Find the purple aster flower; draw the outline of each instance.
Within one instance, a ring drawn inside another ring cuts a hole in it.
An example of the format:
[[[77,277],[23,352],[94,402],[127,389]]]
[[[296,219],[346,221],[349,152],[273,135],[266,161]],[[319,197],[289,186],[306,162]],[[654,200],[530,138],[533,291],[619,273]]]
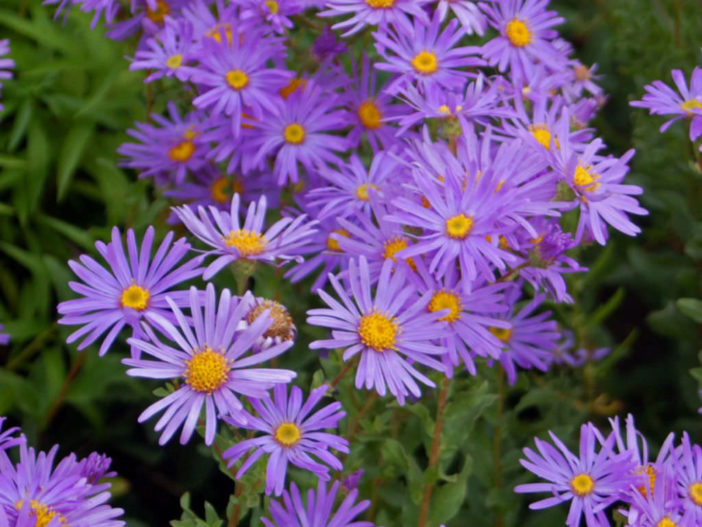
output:
[[[527,469],[549,483],[534,483],[518,485],[514,491],[521,493],[545,492],[552,496],[529,505],[531,509],[541,509],[571,501],[570,510],[565,524],[569,527],[578,527],[583,513],[589,527],[609,525],[604,509],[619,499],[621,494],[637,481],[633,473],[635,465],[628,452],[616,454],[612,449],[616,437],[612,434],[605,440],[590,422],[582,425],[580,431],[580,448],[579,457],[573,454],[554,433],[548,432],[557,449],[548,443],[535,438],[538,453],[528,448],[523,449],[526,459],[520,459],[520,463]]]
[[[248,453],[251,453],[238,471],[235,477],[240,478],[262,455],[269,455],[266,474],[266,494],[280,495],[284,488],[288,463],[311,472],[322,480],[330,480],[329,467],[340,471],[344,466],[328,449],[332,449],[345,453],[349,452],[347,440],[323,430],[337,427],[339,422],[345,415],[340,402],[334,402],[311,413],[327,392],[328,387],[324,385],[312,391],[307,400],[303,402],[303,393],[300,388],[292,386],[289,399],[285,385],[279,385],[274,388],[273,399],[252,399],[250,403],[259,416],[247,415],[247,423],[241,426],[235,419],[227,420],[233,425],[260,432],[265,435],[241,441],[224,452],[223,457],[230,467]]]
[[[471,34],[475,33],[482,36],[483,35],[487,24],[485,16],[481,10],[483,3],[473,0],[439,0],[437,11],[443,21],[450,10],[462,25],[467,34]]]
[[[397,164],[391,157],[384,152],[380,152],[373,157],[370,167],[367,171],[357,154],[352,154],[348,162],[339,165],[339,171],[325,170],[320,175],[325,180],[325,185],[311,190],[305,198],[309,206],[314,208],[321,207],[316,217],[321,220],[332,216],[341,217],[361,215],[370,216],[371,195],[383,196],[389,188],[393,173],[398,169]]]
[[[346,52],[348,48],[344,42],[339,40],[338,39],[335,32],[328,26],[324,26],[322,32],[315,41],[312,47],[312,52],[319,61],[324,61]]]
[[[15,62],[11,59],[5,58],[1,58],[10,52],[10,45],[9,39],[0,40],[0,79],[8,79],[12,77],[12,73],[9,71],[15,67]],[[4,110],[2,104],[0,104],[0,111]],[[0,89],[2,88],[2,84],[0,81]]]
[[[702,448],[700,445],[691,443],[688,433],[683,431],[682,443],[678,448],[678,461],[676,467],[677,486],[678,494],[683,503],[684,513],[684,519],[691,522],[691,524],[696,526],[702,524]]]
[[[567,70],[567,81],[562,88],[565,96],[568,101],[576,101],[582,97],[586,92],[594,96],[599,96],[603,95],[603,89],[598,85],[594,81],[600,78],[595,73],[597,69],[597,64],[588,67],[576,60],[571,61]]]
[[[353,71],[352,80],[345,95],[350,111],[354,113],[357,118],[348,136],[350,146],[358,147],[363,136],[367,139],[374,152],[384,149],[390,149],[396,142],[395,136],[397,130],[386,122],[396,117],[402,110],[401,106],[391,104],[392,96],[384,92],[378,93],[377,82],[377,75],[368,57],[364,53],[359,77],[357,70],[357,64],[352,62]]]
[[[420,397],[421,391],[415,379],[431,387],[436,386],[429,378],[415,369],[412,363],[417,363],[442,372],[446,370],[437,358],[445,352],[444,348],[433,343],[437,333],[443,330],[444,324],[438,320],[443,313],[429,313],[426,308],[431,292],[419,298],[413,298],[414,288],[406,287],[405,268],[394,268],[392,260],[386,260],[378,277],[375,295],[371,293],[372,278],[366,258],[361,256],[358,261],[350,260],[346,288],[334,275],[329,278],[341,302],[334,299],[321,289],[318,293],[329,308],[308,310],[308,323],[332,329],[332,339],[315,341],[310,345],[310,349],[328,349],[345,348],[343,358],[346,362],[361,353],[355,381],[356,388],[374,389],[383,397],[387,390],[394,395],[402,405],[409,394]]]
[[[238,26],[230,26],[231,37],[226,37],[224,28],[219,29],[220,39],[203,39],[202,49],[198,56],[200,64],[196,67],[191,80],[199,85],[203,93],[193,99],[193,105],[200,109],[208,109],[213,115],[224,114],[231,117],[235,136],[240,132],[242,124],[242,116],[244,112],[255,120],[261,119],[263,108],[269,105],[271,97],[287,84],[294,73],[285,70],[267,67],[267,62],[274,57],[279,56],[283,49],[279,38],[264,37],[252,30],[244,34]]]
[[[409,32],[399,28],[386,28],[373,34],[376,40],[376,49],[386,62],[376,63],[375,68],[396,74],[395,79],[382,90],[393,95],[399,92],[401,88],[410,83],[415,84],[422,93],[432,87],[438,87],[449,90],[461,88],[470,74],[464,69],[484,64],[482,60],[472,55],[479,53],[479,48],[471,46],[465,47],[455,47],[465,33],[456,20],[451,20],[442,31],[438,10],[428,25],[420,19],[415,19],[413,29]]]
[[[236,192],[232,199],[230,213],[223,212],[211,206],[207,209],[198,206],[197,215],[187,204],[173,209],[186,228],[199,239],[212,248],[207,254],[213,254],[218,256],[204,271],[203,278],[208,280],[228,264],[240,259],[274,262],[278,260],[287,261],[292,259],[301,260],[299,256],[308,240],[315,230],[316,221],[307,221],[306,214],[300,214],[296,218],[284,217],[273,224],[267,231],[263,232],[267,203],[266,197],[262,195],[257,203],[253,202],[249,204],[243,224],[239,218],[240,197]]]
[[[376,527],[373,523],[365,521],[354,521],[356,517],[369,507],[371,501],[365,500],[356,504],[358,491],[354,490],[347,494],[335,512],[333,509],[340,484],[339,481],[335,481],[328,491],[324,482],[319,481],[316,491],[312,489],[308,490],[306,507],[296,483],[291,483],[290,490],[283,493],[283,500],[282,504],[272,499],[270,505],[270,513],[272,521],[266,518],[260,518],[265,527]]]
[[[87,458],[82,459],[79,463],[81,467],[80,471],[81,475],[87,479],[90,483],[95,484],[105,478],[115,477],[117,473],[109,470],[111,465],[112,460],[104,454],[100,454],[96,452],[92,452]]]
[[[655,485],[651,486],[648,482],[643,488],[630,491],[630,497],[626,500],[629,504],[629,509],[625,512],[628,522],[626,527],[697,527],[695,523],[683,516],[681,503],[676,491],[675,478],[670,467],[662,467],[661,472],[655,477]]]
[[[182,82],[188,81],[193,72],[193,67],[186,65],[192,59],[193,39],[193,29],[191,24],[183,18],[174,19],[166,16],[164,28],[154,37],[146,39],[144,47],[136,50],[134,59],[128,68],[132,71],[139,70],[155,70],[147,76],[144,82],[148,83],[163,77],[175,77]]]
[[[15,434],[21,430],[17,427],[12,427],[6,430],[2,430],[2,426],[3,428],[6,418],[7,417],[0,417],[0,437],[0,451],[3,452],[8,449],[18,445],[24,442],[24,436],[18,436]]]
[[[152,258],[151,254],[155,231],[153,227],[148,227],[139,249],[133,229],[127,231],[127,254],[125,254],[119,229],[115,226],[112,230],[112,240],[107,245],[101,241],[96,242],[95,246],[108,265],[109,270],[88,255],[82,255],[78,261],[68,261],[69,266],[82,282],[69,282],[69,287],[83,297],[62,302],[58,306],[58,312],[63,316],[58,320],[59,324],[82,326],[67,338],[68,344],[81,339],[78,349],[86,348],[109,330],[100,347],[99,354],[104,356],[125,324],[131,326],[135,335],[139,333],[139,322],[145,314],[156,313],[166,317],[168,312],[167,295],[182,304],[186,299],[183,292],[172,291],[174,286],[201,274],[202,257],[197,257],[179,265],[191,248],[183,237],[173,243],[174,233],[168,233]]]
[[[10,336],[9,334],[5,332],[4,325],[0,323],[0,345],[8,345],[10,341]]]
[[[549,0],[499,0],[483,6],[488,17],[490,25],[498,30],[501,34],[485,44],[482,50],[483,56],[491,66],[497,66],[500,72],[509,71],[513,79],[530,78],[536,63],[542,63],[557,72],[565,66],[565,54],[558,51],[551,41],[557,36],[557,32],[550,28],[563,22],[563,18],[553,11],[546,10]]]
[[[144,324],[146,340],[131,338],[128,342],[154,359],[124,359],[123,363],[131,368],[127,372],[129,376],[159,379],[182,379],[182,384],[172,393],[153,404],[139,416],[139,422],[144,422],[163,410],[163,414],[154,427],[157,432],[163,431],[158,443],[164,445],[182,425],[180,443],[185,444],[191,437],[205,407],[205,443],[209,445],[214,441],[218,417],[232,415],[242,422],[247,421],[237,394],[258,398],[266,396],[267,390],[280,383],[286,383],[296,377],[295,372],[289,370],[253,367],[279,355],[291,347],[292,342],[286,341],[258,353],[249,353],[253,345],[271,325],[269,316],[260,316],[242,331],[239,325],[250,305],[241,301],[226,289],[222,291],[218,305],[214,287],[210,282],[204,293],[191,286],[189,302],[190,316],[186,317],[173,300],[167,300],[179,327],[174,326],[167,318],[157,313],[148,313],[145,318],[174,345],[162,343],[149,325]]]
[[[80,10],[87,13],[95,12],[91,24],[91,29],[94,29],[103,13],[105,16],[105,20],[108,24],[113,22],[120,8],[118,0],[44,0],[42,5],[53,5],[58,4],[54,17],[56,19],[64,11],[64,20],[68,15],[69,9],[75,5],[80,5]]]
[[[121,20],[108,24],[107,37],[116,40],[123,40],[140,31],[143,39],[157,34],[163,26],[167,15],[177,19],[180,16],[182,8],[189,4],[190,0],[132,0],[130,8],[131,16],[127,16],[125,20]]]
[[[608,236],[606,224],[630,236],[635,236],[640,232],[640,228],[630,221],[627,214],[648,215],[648,211],[639,206],[638,200],[633,197],[644,192],[640,186],[620,184],[629,171],[628,162],[633,156],[635,151],[631,149],[620,158],[611,156],[603,157],[597,153],[604,147],[603,141],[598,138],[586,145],[582,153],[575,151],[569,140],[569,121],[566,115],[558,121],[556,136],[561,148],[549,152],[552,160],[552,164],[558,171],[561,178],[575,193],[580,210],[580,217],[575,237],[578,242],[587,234],[592,236],[599,244],[604,245]]]
[[[288,182],[297,183],[299,176],[298,163],[302,164],[308,172],[319,169],[329,162],[339,164],[343,163],[334,152],[346,151],[348,147],[347,139],[328,133],[344,128],[348,121],[347,112],[336,108],[338,97],[333,93],[323,91],[315,82],[309,81],[303,89],[299,89],[284,99],[277,97],[271,97],[266,108],[267,111],[256,125],[255,134],[249,142],[249,148],[257,152],[245,169],[255,166],[260,166],[268,155],[275,155],[274,172],[281,186]]]
[[[328,9],[317,14],[322,17],[342,16],[352,14],[352,17],[332,26],[333,29],[342,29],[351,28],[342,35],[347,37],[357,32],[367,25],[385,27],[392,24],[410,33],[413,29],[408,14],[423,20],[428,19],[422,6],[431,0],[328,0],[326,4]]]
[[[528,303],[519,310],[514,304],[521,293],[520,287],[514,287],[508,301],[512,305],[511,314],[503,320],[509,323],[510,327],[491,327],[490,332],[503,343],[499,359],[507,375],[508,383],[515,384],[517,376],[516,366],[523,369],[529,369],[536,368],[542,371],[546,371],[561,336],[556,321],[550,320],[551,312],[547,311],[534,315],[534,313],[544,301],[545,295],[537,295]]]
[[[641,100],[630,102],[632,106],[649,109],[650,114],[661,115],[672,115],[676,116],[662,124],[660,131],[665,132],[672,123],[684,118],[691,118],[689,135],[691,141],[695,141],[702,133],[702,68],[696,66],[691,77],[689,89],[683,71],[675,69],[671,73],[679,94],[663,82],[658,80],[645,87],[646,93]]]
[[[168,108],[170,119],[152,113],[152,118],[158,126],[147,123],[136,123],[136,129],[131,129],[126,132],[140,143],[124,143],[118,149],[118,153],[128,158],[121,165],[140,170],[140,177],[156,176],[164,173],[178,184],[184,182],[187,172],[200,170],[206,162],[205,155],[207,147],[200,136],[204,128],[202,114],[193,112],[181,118],[174,103],[170,102]]]
[[[470,293],[466,293],[461,285],[458,270],[454,267],[449,268],[446,274],[439,279],[428,272],[422,258],[417,258],[414,262],[417,272],[411,275],[420,295],[431,292],[426,308],[431,313],[442,311],[446,313],[439,320],[446,322],[446,328],[440,339],[441,344],[447,351],[443,358],[449,375],[453,375],[453,368],[463,362],[465,369],[473,375],[477,373],[474,361],[475,356],[496,358],[500,355],[501,343],[494,330],[509,331],[511,324],[498,318],[494,313],[503,313],[507,308],[504,304],[504,292],[508,284],[483,285],[472,287]]]
[[[27,448],[26,441],[23,435],[20,446],[19,462],[15,465],[4,451],[0,452],[0,506],[7,515],[10,525],[17,527],[23,525],[30,527],[42,526],[101,527],[121,527],[126,524],[117,518],[123,515],[123,510],[111,507],[106,503],[110,498],[109,483],[93,484],[82,473],[82,463],[77,460],[74,454],[65,457],[54,466],[58,445],[54,446],[48,453],[44,452],[35,453],[34,448]]]
[[[257,25],[263,22],[268,23],[276,33],[284,33],[286,29],[292,29],[294,24],[289,17],[299,13],[304,9],[304,0],[279,0],[275,1],[247,0],[237,0],[244,8],[241,17],[245,19],[252,18]]]
[[[287,341],[294,341],[297,335],[297,329],[291,316],[288,310],[285,306],[274,300],[259,297],[255,297],[248,291],[240,300],[246,302],[249,307],[239,326],[239,329],[245,329],[264,313],[268,313],[272,323],[259,339],[254,343],[253,348],[256,352]]]
[[[357,489],[360,483],[360,481],[365,471],[364,469],[360,469],[354,472],[353,472],[341,480],[343,488],[349,491]]]

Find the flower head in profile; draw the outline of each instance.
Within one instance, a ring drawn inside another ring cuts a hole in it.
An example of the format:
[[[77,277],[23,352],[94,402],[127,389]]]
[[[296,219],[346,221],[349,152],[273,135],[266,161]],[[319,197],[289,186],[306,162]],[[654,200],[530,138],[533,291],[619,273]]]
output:
[[[249,304],[249,308],[240,324],[240,328],[245,328],[252,324],[261,316],[268,316],[271,320],[271,324],[261,337],[253,346],[256,351],[269,348],[274,345],[289,341],[294,342],[297,335],[297,329],[291,316],[287,308],[282,304],[277,301],[253,296],[249,291],[240,300]]]
[[[320,480],[316,489],[309,489],[307,496],[306,505],[296,484],[291,482],[290,491],[283,492],[283,499],[282,503],[272,500],[270,506],[271,519],[261,518],[265,527],[376,527],[372,522],[355,520],[358,516],[370,506],[370,501],[366,500],[356,503],[358,495],[358,490],[353,490],[346,495],[335,511],[334,506],[341,482],[335,481],[328,490],[326,483]]]
[[[204,293],[193,287],[189,291],[189,317],[171,300],[167,299],[178,326],[156,312],[145,317],[152,326],[144,325],[145,339],[130,338],[127,342],[150,357],[145,359],[124,359],[124,364],[130,367],[126,374],[136,377],[159,379],[179,379],[182,383],[176,390],[150,406],[139,417],[139,422],[144,422],[159,413],[164,412],[154,428],[161,433],[159,443],[164,445],[181,426],[180,443],[184,444],[191,438],[203,410],[205,410],[205,443],[209,445],[214,440],[218,418],[230,415],[242,422],[246,421],[243,406],[237,396],[265,397],[268,390],[277,384],[290,382],[297,374],[289,370],[255,367],[286,351],[293,343],[288,341],[270,347],[258,353],[251,352],[253,345],[271,325],[271,318],[265,313],[244,329],[240,329],[240,324],[250,305],[233,296],[228,289],[222,290],[218,304],[213,284],[209,283]],[[154,328],[171,342],[165,343],[158,338]]]
[[[342,36],[350,36],[368,25],[384,27],[393,24],[410,33],[413,29],[408,14],[426,21],[426,14],[422,6],[430,0],[330,0],[325,3],[328,9],[319,13],[318,16],[329,17],[352,15],[351,17],[332,26],[333,29],[343,29],[350,28]]]
[[[273,399],[268,398],[251,400],[252,407],[258,415],[247,415],[247,422],[243,425],[232,419],[228,421],[233,425],[265,434],[264,435],[239,442],[224,452],[223,457],[230,466],[248,453],[251,453],[236,474],[237,479],[244,474],[256,460],[265,455],[269,456],[266,474],[266,493],[280,495],[284,488],[288,463],[311,472],[322,480],[329,480],[329,467],[340,471],[344,465],[328,450],[332,449],[348,454],[348,441],[334,434],[328,433],[325,429],[336,428],[339,422],[345,415],[340,402],[334,402],[312,413],[314,408],[326,394],[328,387],[325,385],[313,390],[307,400],[303,402],[303,393],[299,387],[292,386],[289,398],[285,385],[277,385],[273,391]]]
[[[687,118],[691,120],[689,132],[690,140],[694,141],[702,135],[702,68],[696,66],[691,76],[689,88],[682,70],[672,70],[671,74],[679,93],[677,93],[662,81],[658,80],[645,87],[646,93],[641,100],[630,102],[632,106],[648,109],[651,114],[658,115],[673,115],[674,117],[663,124],[660,130],[664,132],[676,121]]]
[[[87,347],[107,332],[99,349],[99,354],[104,356],[124,326],[130,326],[136,335],[140,332],[139,322],[146,314],[155,313],[168,317],[170,312],[166,296],[181,306],[186,300],[183,292],[173,291],[174,287],[201,274],[202,256],[180,263],[190,250],[190,246],[183,237],[173,243],[174,233],[168,233],[152,257],[152,249],[155,233],[153,226],[148,228],[139,248],[133,229],[127,231],[127,252],[125,253],[119,229],[114,226],[110,243],[96,242],[96,248],[109,267],[105,267],[88,255],[83,255],[76,261],[71,260],[67,263],[81,281],[69,283],[69,287],[83,297],[62,302],[58,306],[58,312],[63,316],[58,320],[58,324],[82,326],[67,338],[68,344],[82,339],[79,349]]]
[[[634,471],[636,466],[628,452],[616,454],[613,450],[615,438],[611,433],[606,440],[591,423],[581,425],[579,457],[572,453],[555,434],[549,432],[552,440],[556,447],[535,437],[535,442],[538,452],[528,448],[523,449],[526,459],[521,459],[520,464],[546,482],[524,484],[516,486],[515,491],[519,493],[546,492],[550,496],[530,505],[531,509],[542,509],[570,501],[570,509],[566,522],[567,527],[578,527],[584,514],[588,526],[608,525],[608,520],[603,509],[620,499],[622,493],[638,481]]]
[[[438,358],[446,351],[434,343],[443,326],[439,319],[443,313],[431,313],[426,310],[429,292],[418,299],[414,295],[414,289],[406,286],[405,269],[396,267],[391,259],[385,261],[377,278],[377,288],[373,296],[370,285],[376,280],[370,274],[368,262],[362,255],[358,260],[350,260],[345,286],[333,275],[329,279],[340,300],[336,300],[322,290],[317,291],[329,308],[308,310],[308,324],[332,328],[332,339],[315,341],[310,345],[310,349],[328,349],[345,348],[343,358],[345,362],[360,354],[360,359],[356,374],[355,388],[375,389],[382,397],[388,390],[402,405],[409,394],[419,398],[421,392],[416,380],[432,388],[435,384],[425,375],[416,369],[415,365],[422,365],[442,372],[446,370]]]
[[[482,36],[484,34],[487,24],[486,18],[481,9],[482,2],[478,2],[474,0],[439,0],[437,10],[442,21],[445,19],[449,11],[459,20],[463,28],[467,34],[477,34]]]
[[[229,214],[211,206],[207,208],[198,207],[197,214],[187,205],[173,208],[176,214],[188,230],[199,239],[212,248],[208,253],[218,256],[204,271],[203,278],[208,280],[228,264],[240,259],[270,262],[274,262],[278,260],[287,261],[292,259],[299,260],[311,235],[315,232],[315,221],[307,221],[306,214],[300,214],[295,218],[283,217],[264,232],[264,223],[267,206],[266,196],[261,196],[258,202],[250,202],[244,221],[240,221],[240,197],[237,192],[232,199]]]

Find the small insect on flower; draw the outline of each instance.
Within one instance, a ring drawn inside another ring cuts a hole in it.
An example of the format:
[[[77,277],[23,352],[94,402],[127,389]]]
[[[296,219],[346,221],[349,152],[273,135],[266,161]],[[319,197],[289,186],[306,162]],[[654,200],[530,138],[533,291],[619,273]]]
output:
[[[205,253],[218,256],[204,271],[203,278],[209,280],[228,264],[240,259],[273,263],[277,261],[286,262],[290,260],[302,261],[300,254],[305,252],[305,247],[316,230],[316,221],[307,221],[306,214],[301,214],[294,218],[284,216],[264,232],[264,223],[267,206],[266,196],[261,196],[257,203],[250,202],[243,225],[239,218],[240,196],[236,192],[232,199],[229,213],[221,211],[212,206],[206,208],[198,207],[197,214],[187,205],[172,208],[188,230],[213,249]]]
[[[154,429],[158,432],[162,431],[159,444],[165,444],[182,425],[180,441],[183,445],[190,439],[199,421],[204,406],[205,444],[212,444],[216,432],[217,420],[229,414],[241,422],[246,422],[243,406],[236,394],[259,398],[267,396],[267,390],[280,383],[286,383],[295,378],[296,373],[289,370],[259,367],[251,368],[285,352],[293,343],[288,341],[272,346],[258,353],[252,353],[252,347],[271,325],[270,317],[263,314],[242,331],[239,324],[249,309],[249,303],[232,296],[229,290],[223,289],[218,305],[214,287],[210,282],[204,292],[191,287],[189,300],[190,318],[186,316],[175,303],[167,299],[179,327],[159,314],[147,314],[147,321],[175,345],[165,344],[157,336],[151,327],[144,325],[146,339],[129,339],[129,343],[154,359],[124,359],[124,364],[131,367],[127,372],[129,376],[159,379],[178,379],[183,382],[175,391],[147,408],[139,417],[139,422],[143,422],[164,410]]]
[[[96,249],[109,265],[109,270],[88,255],[82,255],[77,262],[72,260],[67,263],[82,282],[69,282],[69,287],[84,298],[67,300],[58,304],[58,312],[63,316],[58,320],[58,324],[82,326],[67,338],[68,343],[83,339],[78,348],[83,349],[94,342],[102,335],[109,330],[100,347],[99,354],[104,356],[125,324],[131,326],[135,335],[140,333],[139,322],[145,314],[156,313],[168,318],[170,313],[166,299],[167,294],[178,306],[187,302],[184,293],[173,290],[174,286],[202,274],[202,257],[198,256],[179,265],[191,248],[183,237],[173,243],[174,233],[168,233],[152,258],[151,254],[155,231],[152,226],[147,229],[139,249],[132,229],[127,231],[127,254],[125,255],[119,229],[114,226],[110,243],[96,242]]]
[[[324,385],[312,391],[308,399],[303,404],[303,394],[300,388],[293,386],[288,399],[286,385],[277,385],[273,391],[273,398],[252,399],[251,403],[258,416],[246,415],[247,423],[242,424],[233,419],[226,419],[230,424],[250,430],[261,432],[266,435],[241,441],[223,453],[223,457],[230,467],[249,452],[249,457],[238,470],[236,477],[240,477],[262,456],[268,454],[269,458],[266,473],[266,493],[280,495],[283,491],[288,463],[309,471],[322,480],[329,480],[329,467],[335,470],[342,470],[343,465],[328,449],[332,449],[345,453],[349,452],[348,441],[336,435],[323,431],[329,428],[336,428],[339,422],[345,415],[340,402],[334,402],[312,413],[313,409],[326,394],[328,387]]]

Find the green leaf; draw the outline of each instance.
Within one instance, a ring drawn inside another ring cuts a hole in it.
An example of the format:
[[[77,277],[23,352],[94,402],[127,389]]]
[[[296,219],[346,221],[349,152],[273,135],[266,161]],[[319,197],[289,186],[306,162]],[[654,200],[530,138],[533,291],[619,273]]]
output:
[[[74,174],[82,155],[89,143],[89,139],[94,130],[94,123],[90,122],[78,122],[69,130],[62,144],[58,159],[57,188],[57,200],[61,201],[69,187]]]
[[[676,305],[680,312],[693,319],[698,323],[702,323],[702,300],[694,298],[681,298],[676,301]]]

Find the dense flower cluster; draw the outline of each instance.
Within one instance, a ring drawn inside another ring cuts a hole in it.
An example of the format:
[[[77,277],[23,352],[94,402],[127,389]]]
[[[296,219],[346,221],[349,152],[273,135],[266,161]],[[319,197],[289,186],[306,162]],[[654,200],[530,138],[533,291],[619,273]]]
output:
[[[693,443],[687,433],[683,433],[681,441],[676,447],[673,433],[668,436],[655,459],[650,456],[645,437],[636,429],[633,417],[629,414],[622,428],[618,418],[611,419],[612,430],[606,437],[591,423],[583,424],[580,433],[579,455],[573,454],[555,434],[550,435],[555,446],[535,438],[537,452],[529,448],[524,449],[525,459],[521,460],[522,465],[548,483],[530,483],[515,487],[516,492],[546,492],[552,495],[531,505],[531,509],[541,509],[570,502],[570,511],[565,524],[569,527],[578,527],[584,515],[587,527],[598,527],[610,525],[606,513],[608,508],[612,508],[625,518],[627,527],[694,527],[702,523],[702,446]]]

